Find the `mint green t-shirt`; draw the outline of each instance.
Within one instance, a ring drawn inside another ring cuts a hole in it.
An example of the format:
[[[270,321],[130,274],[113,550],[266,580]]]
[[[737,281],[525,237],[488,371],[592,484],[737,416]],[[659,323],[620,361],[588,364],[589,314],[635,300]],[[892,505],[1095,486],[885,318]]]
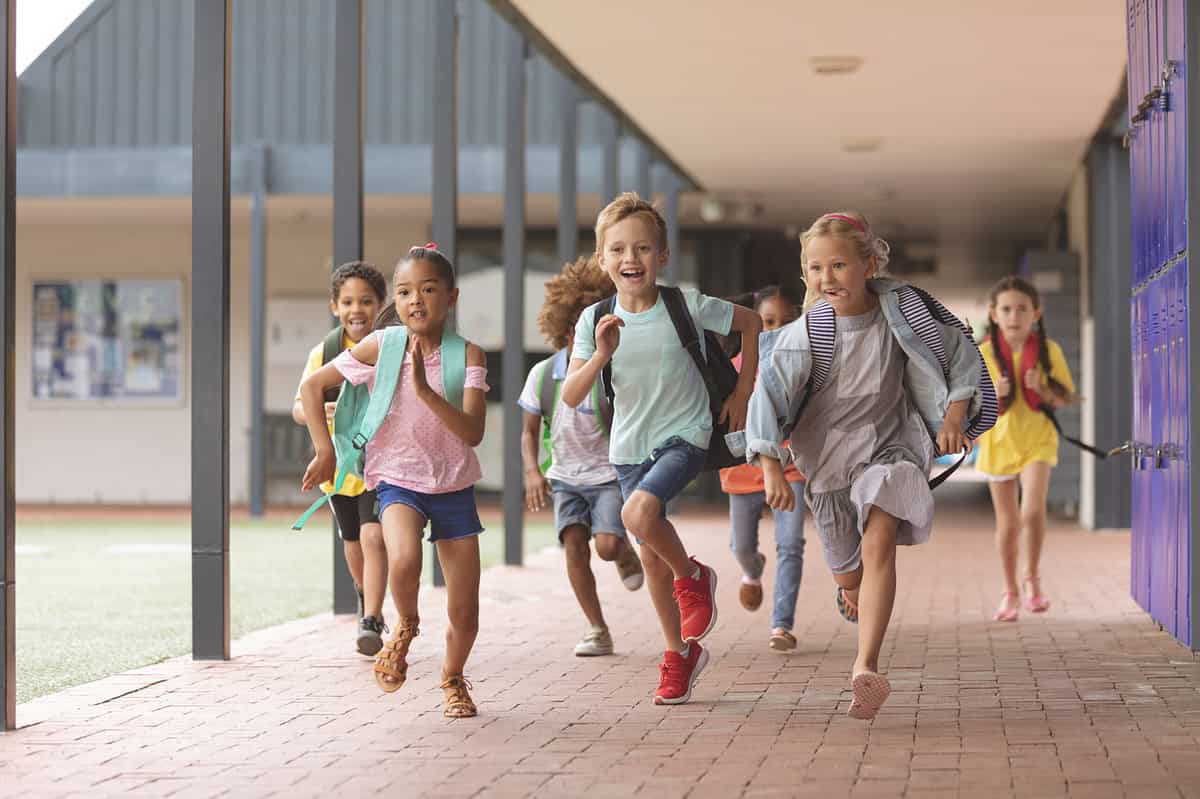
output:
[[[613,464],[636,465],[648,460],[655,449],[671,438],[677,436],[702,449],[707,449],[712,430],[712,421],[707,392],[702,376],[677,335],[660,292],[657,303],[646,312],[632,313],[622,308],[618,298],[614,312],[625,322],[620,331],[620,341],[612,360],[612,379],[615,396],[613,423],[610,438],[610,460]],[[726,336],[730,331],[734,310],[731,303],[704,295],[693,289],[682,289],[683,296],[698,330],[707,329]],[[582,313],[576,327],[572,360],[589,360],[595,352],[594,324],[597,306],[593,305]]]

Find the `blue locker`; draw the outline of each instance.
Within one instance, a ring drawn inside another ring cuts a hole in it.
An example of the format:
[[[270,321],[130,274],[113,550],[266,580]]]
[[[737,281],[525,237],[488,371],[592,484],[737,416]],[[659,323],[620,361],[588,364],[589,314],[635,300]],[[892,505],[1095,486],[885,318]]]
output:
[[[1186,131],[1187,105],[1185,0],[1168,0],[1167,27],[1168,35],[1167,60],[1174,63],[1169,70],[1167,109],[1166,115],[1169,134],[1168,168],[1171,179],[1167,206],[1171,240],[1170,255],[1184,252],[1187,247],[1187,144]]]

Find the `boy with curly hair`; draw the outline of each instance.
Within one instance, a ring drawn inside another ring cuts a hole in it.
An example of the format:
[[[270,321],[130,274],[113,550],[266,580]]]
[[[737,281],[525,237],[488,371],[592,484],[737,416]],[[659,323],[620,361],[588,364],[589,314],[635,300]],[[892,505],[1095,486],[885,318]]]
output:
[[[590,563],[590,541],[594,536],[597,555],[604,561],[614,561],[619,575],[627,590],[639,589],[644,580],[640,559],[628,541],[621,518],[623,501],[616,471],[608,460],[611,408],[598,380],[587,398],[576,409],[561,402],[561,389],[570,361],[577,319],[585,308],[615,293],[615,286],[594,259],[581,258],[545,283],[545,302],[538,318],[539,328],[557,353],[532,367],[518,403],[525,412],[522,442],[527,508],[540,511],[549,495],[553,498],[556,528],[566,556],[568,579],[590,627],[573,651],[578,657],[612,654],[613,640],[603,616]],[[539,442],[543,442],[550,458],[540,463]]]

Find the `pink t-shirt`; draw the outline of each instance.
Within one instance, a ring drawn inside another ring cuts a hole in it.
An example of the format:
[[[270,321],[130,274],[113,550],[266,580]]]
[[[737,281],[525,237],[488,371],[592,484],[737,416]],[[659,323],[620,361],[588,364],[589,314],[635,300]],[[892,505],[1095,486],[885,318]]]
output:
[[[428,494],[449,493],[467,488],[481,479],[481,468],[474,450],[446,428],[429,407],[417,395],[413,381],[411,358],[406,358],[389,411],[381,427],[366,448],[365,481],[368,489],[375,489],[380,482]],[[366,382],[369,390],[373,390],[376,366],[360,363],[348,349],[331,361],[345,379],[356,386]],[[426,381],[443,398],[440,349],[425,357]],[[486,367],[467,367],[464,387],[487,391]]]

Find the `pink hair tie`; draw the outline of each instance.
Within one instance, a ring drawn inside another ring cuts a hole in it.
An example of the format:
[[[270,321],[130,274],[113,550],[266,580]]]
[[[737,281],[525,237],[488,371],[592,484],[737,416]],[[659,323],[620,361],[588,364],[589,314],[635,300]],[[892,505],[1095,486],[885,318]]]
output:
[[[827,214],[822,217],[824,219],[832,219],[842,221],[851,225],[865,235],[868,235],[868,232],[863,224],[858,220],[845,214]]]
[[[436,243],[432,242],[428,242],[423,248],[437,251],[438,247]]]

